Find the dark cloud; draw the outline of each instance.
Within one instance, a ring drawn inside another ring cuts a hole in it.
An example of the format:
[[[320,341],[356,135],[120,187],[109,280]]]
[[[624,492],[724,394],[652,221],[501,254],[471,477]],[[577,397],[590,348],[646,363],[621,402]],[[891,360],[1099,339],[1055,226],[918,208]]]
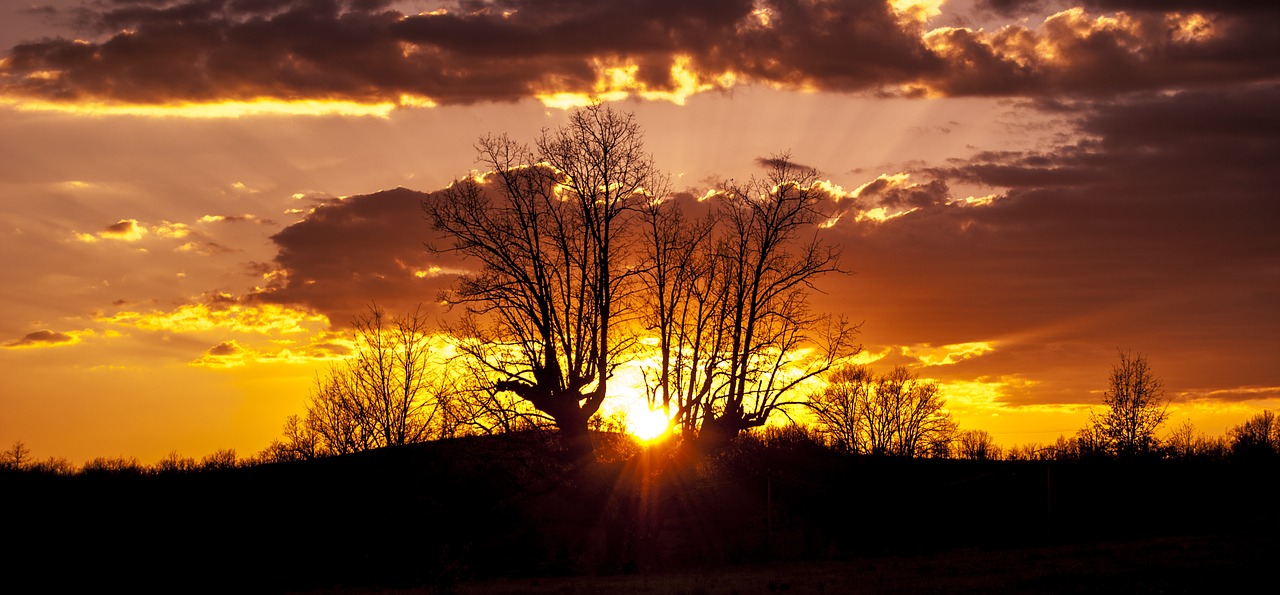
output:
[[[1147,351],[1162,367],[1170,386],[1280,386],[1280,371],[1274,367],[1274,338],[1280,331],[1280,236],[1274,228],[1280,217],[1274,189],[1280,187],[1280,173],[1271,162],[1280,151],[1280,86],[1229,91],[1161,94],[1079,106],[1078,129],[1087,140],[1041,152],[983,153],[956,167],[916,172],[934,177],[920,209],[884,222],[842,220],[834,229],[845,249],[847,267],[858,272],[846,285],[854,289],[827,297],[831,305],[858,304],[872,342],[895,344],[1001,342],[996,352],[949,367],[947,372],[970,378],[1036,368],[1069,382],[1080,370],[1082,354],[1106,362],[1118,347]],[[951,195],[946,203],[935,200],[941,190],[954,195],[949,183],[976,183],[1005,188],[986,206],[969,205]],[[1018,398],[1090,402],[1091,394],[1033,393]]]
[[[767,157],[756,157],[755,162],[758,167],[766,169],[779,168],[783,168],[803,170],[817,170],[807,165],[797,163],[791,160],[790,155],[784,154]]]
[[[13,348],[50,346],[75,342],[76,338],[69,334],[47,330],[40,330],[28,334],[18,339],[5,343],[5,347]]]
[[[210,348],[205,352],[205,356],[218,357],[233,356],[244,352],[246,350],[233,340],[229,340],[221,343]]]
[[[932,180],[925,183],[902,186],[895,185],[890,179],[881,178],[872,182],[863,189],[858,197],[864,201],[870,201],[876,204],[896,210],[902,210],[919,207],[925,207],[944,204],[949,199],[949,189],[946,183],[940,180]]]
[[[302,306],[326,314],[335,325],[346,325],[373,301],[392,312],[405,311],[420,303],[432,303],[459,267],[448,259],[430,253],[425,245],[431,238],[430,226],[422,214],[421,203],[429,194],[399,188],[368,195],[355,196],[318,207],[303,220],[287,227],[271,237],[279,252],[269,267],[256,264],[254,269],[270,279],[266,288],[252,295],[251,300]]]
[[[990,11],[1006,17],[1020,17],[1042,13],[1047,5],[1051,5],[1051,0],[977,0],[974,5],[980,10]]]
[[[129,219],[127,220],[121,220],[104,228],[103,233],[107,235],[128,235],[136,232],[138,228],[138,224],[136,220]]]
[[[3,94],[59,101],[92,100],[155,104],[228,99],[340,99],[367,102],[398,102],[403,95],[428,97],[441,104],[515,100],[552,92],[594,93],[603,67],[633,65],[635,83],[653,91],[676,91],[682,84],[671,71],[676,62],[714,87],[725,72],[747,83],[848,92],[879,91],[960,95],[1106,95],[1125,91],[1275,78],[1280,70],[1280,12],[1249,3],[1253,10],[1186,1],[1162,12],[1143,2],[1094,2],[1097,10],[1134,9],[1126,18],[1097,21],[1098,13],[1065,12],[1034,28],[1015,24],[996,30],[947,29],[930,32],[876,0],[769,0],[759,4],[750,0],[597,2],[592,0],[453,2],[441,14],[404,15],[380,1],[324,0],[173,0],[166,2],[116,2],[84,15],[106,38],[95,43],[50,38],[12,47],[0,72]],[[1174,19],[1173,12],[1196,9],[1205,17]],[[990,0],[987,7],[1010,13],[1012,4]]]
[[[1082,4],[1087,7],[1108,10],[1171,12],[1178,11],[1185,12],[1190,11],[1236,13],[1280,12],[1280,5],[1270,0],[1234,0],[1230,2],[1222,2],[1218,0],[1083,0]],[[1010,0],[999,0],[1004,3],[1011,3]]]

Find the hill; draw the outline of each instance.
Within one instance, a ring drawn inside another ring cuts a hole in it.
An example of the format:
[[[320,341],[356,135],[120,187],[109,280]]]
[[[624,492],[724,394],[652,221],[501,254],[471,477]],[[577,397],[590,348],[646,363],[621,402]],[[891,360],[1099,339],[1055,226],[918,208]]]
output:
[[[1195,559],[1206,559],[1196,585],[1249,575],[1248,556],[1223,566],[1222,551],[1275,551],[1277,467],[1271,465],[1147,463],[980,462],[945,460],[880,460],[845,456],[805,442],[769,445],[745,439],[717,456],[700,457],[672,448],[654,448],[608,462],[574,466],[561,462],[543,439],[533,434],[447,440],[320,460],[185,474],[48,476],[22,473],[0,474],[0,506],[9,513],[3,540],[4,583],[26,592],[118,587],[136,591],[272,592],[383,588],[475,589],[505,581],[622,575],[645,577],[711,569],[817,564],[832,570],[873,560],[899,560],[885,572],[934,558],[943,569],[958,552],[1027,552],[1133,542],[1194,544],[1178,551],[1179,568],[1195,574]],[[1088,560],[1076,555],[1079,573],[1089,573]],[[1001,553],[988,562],[996,566],[1009,557]]]

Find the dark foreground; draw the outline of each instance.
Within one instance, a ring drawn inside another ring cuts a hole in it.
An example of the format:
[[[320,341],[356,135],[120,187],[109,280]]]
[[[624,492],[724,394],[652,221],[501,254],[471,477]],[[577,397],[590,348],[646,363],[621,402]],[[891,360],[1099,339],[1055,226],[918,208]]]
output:
[[[843,456],[809,444],[767,445],[747,441],[714,458],[657,449],[584,466],[558,463],[535,438],[505,437],[446,441],[325,460],[189,474],[55,477],[21,474],[0,475],[0,508],[7,514],[0,536],[0,592],[58,592],[113,589],[174,592],[746,593],[943,592],[1221,592],[1273,583],[1280,528],[1276,503],[1280,477],[1275,464],[890,461]]]
[[[678,593],[706,595],[792,593],[1205,593],[1256,591],[1260,585],[1273,585],[1278,542],[1273,527],[1270,533],[1147,538],[1131,541],[1029,547],[1014,549],[965,549],[935,554],[871,557],[840,561],[774,563],[669,573],[596,577],[538,578],[488,581],[458,586],[457,593],[476,595],[527,593],[532,595],[609,593],[642,595]]]

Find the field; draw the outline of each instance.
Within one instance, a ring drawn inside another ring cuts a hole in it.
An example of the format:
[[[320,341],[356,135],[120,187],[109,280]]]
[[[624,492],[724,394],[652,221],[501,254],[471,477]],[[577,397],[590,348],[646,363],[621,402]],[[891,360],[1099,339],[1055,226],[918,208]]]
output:
[[[676,450],[621,451],[610,461],[581,465],[561,464],[535,436],[444,441],[323,460],[195,473],[58,477],[27,474],[0,474],[0,506],[11,512],[2,546],[6,592],[56,592],[113,587],[136,591],[287,592],[631,593],[1004,592],[1196,592],[1233,590],[1270,577],[1280,526],[1274,500],[1280,474],[1274,465],[1147,463],[980,462],[945,460],[880,460],[845,456],[806,443],[770,445],[747,441],[713,457]]]

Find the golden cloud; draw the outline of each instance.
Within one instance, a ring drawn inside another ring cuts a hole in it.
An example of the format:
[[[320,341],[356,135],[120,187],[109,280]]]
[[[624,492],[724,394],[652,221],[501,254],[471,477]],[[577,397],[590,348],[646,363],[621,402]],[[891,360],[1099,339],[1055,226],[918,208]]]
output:
[[[996,350],[991,342],[970,342],[965,343],[945,345],[937,347],[928,345],[906,346],[901,347],[902,355],[914,358],[924,366],[937,366],[952,365],[965,360],[978,357]]]
[[[286,100],[267,98],[245,101],[180,102],[155,105],[118,102],[84,101],[71,103],[32,98],[0,97],[0,104],[21,111],[62,113],[85,116],[133,116],[165,118],[212,119],[264,116],[346,116],[386,118],[400,105],[394,102],[363,103],[343,100]],[[431,104],[426,99],[416,98],[408,107],[419,107]]]
[[[202,304],[185,304],[167,312],[155,310],[148,312],[125,311],[97,318],[98,322],[127,326],[145,330],[184,333],[218,330],[269,335],[307,333],[328,327],[329,321],[325,316],[274,304],[218,304],[214,306]]]

